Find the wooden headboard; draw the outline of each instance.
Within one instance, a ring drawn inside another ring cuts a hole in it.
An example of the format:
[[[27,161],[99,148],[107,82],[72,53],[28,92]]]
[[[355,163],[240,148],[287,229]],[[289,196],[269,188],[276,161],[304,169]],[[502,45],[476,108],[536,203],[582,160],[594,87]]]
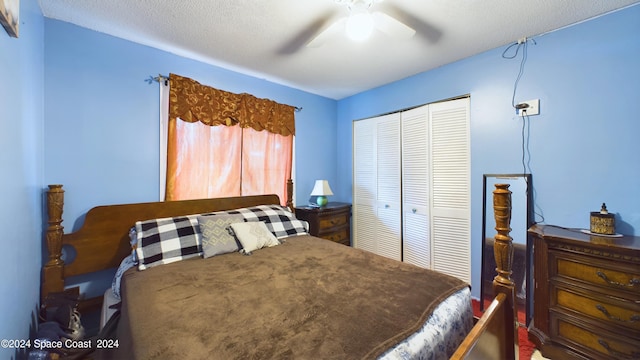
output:
[[[118,267],[120,263],[131,251],[129,240],[129,229],[139,220],[212,212],[268,204],[280,204],[279,196],[275,195],[263,195],[191,200],[154,202],[103,206],[94,207],[88,211],[82,227],[76,232],[65,234],[62,224],[63,218],[64,191],[61,185],[50,185],[47,194],[48,223],[46,238],[48,254],[48,261],[43,267],[41,294],[41,301],[51,292],[59,292],[65,290],[65,280],[71,276],[87,274]],[[75,257],[69,264],[62,259],[62,246],[71,246],[75,252]],[[289,180],[287,184],[287,206],[292,209],[293,182]],[[94,306],[100,303],[101,297],[91,300]]]

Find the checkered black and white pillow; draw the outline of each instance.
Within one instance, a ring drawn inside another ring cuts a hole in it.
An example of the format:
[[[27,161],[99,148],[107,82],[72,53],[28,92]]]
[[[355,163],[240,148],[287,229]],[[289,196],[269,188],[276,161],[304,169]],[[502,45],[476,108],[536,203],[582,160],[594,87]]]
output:
[[[136,254],[138,258],[138,269],[143,270],[157,265],[166,264],[202,255],[202,235],[198,220],[198,214],[184,216],[137,221],[135,225],[137,240]],[[281,205],[261,205],[253,207],[217,212],[203,215],[211,216],[216,215],[240,215],[247,221],[261,221],[265,223],[269,231],[281,242],[288,236],[307,235],[309,226],[307,222],[296,219],[294,214]]]
[[[280,240],[290,236],[307,235],[309,226],[307,222],[295,218],[295,215],[284,207],[279,205],[260,205],[258,206],[227,211],[224,213],[233,214],[241,214],[247,222],[256,221],[260,221],[265,222],[268,229]]]
[[[155,219],[136,222],[135,226],[137,234],[137,244],[136,251],[139,261],[138,266],[139,270],[144,270],[150,267],[174,262],[202,255],[201,242],[201,235],[198,224],[197,215],[189,215],[187,216]]]

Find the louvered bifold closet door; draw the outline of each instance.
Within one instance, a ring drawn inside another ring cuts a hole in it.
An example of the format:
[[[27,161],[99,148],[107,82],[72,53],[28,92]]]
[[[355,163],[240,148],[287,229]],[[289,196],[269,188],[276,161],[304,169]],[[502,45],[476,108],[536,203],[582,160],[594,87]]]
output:
[[[397,260],[401,260],[401,230],[400,137],[400,114],[391,114],[375,118],[362,120],[354,122],[353,149],[354,170],[353,175],[353,231],[354,247],[368,251]]]
[[[416,108],[401,113],[402,139],[402,204],[403,214],[402,218],[403,224],[403,261],[425,268],[431,268],[431,245],[429,209],[430,184],[428,122],[428,105]]]
[[[467,282],[471,283],[470,238],[470,150],[469,127],[469,98],[455,100],[429,105],[430,136],[432,171],[431,193],[432,203],[431,214],[433,265],[433,269],[442,272],[455,276]]]
[[[378,241],[377,254],[401,261],[401,244],[402,240],[401,227],[401,141],[400,112],[379,117],[377,123],[376,149],[377,155],[377,202],[378,222],[376,226]]]
[[[353,212],[352,216],[353,228],[353,246],[365,250],[376,253],[377,249],[376,240],[376,231],[374,225],[377,221],[377,177],[376,144],[375,140],[376,132],[376,125],[374,120],[362,120],[353,122]]]

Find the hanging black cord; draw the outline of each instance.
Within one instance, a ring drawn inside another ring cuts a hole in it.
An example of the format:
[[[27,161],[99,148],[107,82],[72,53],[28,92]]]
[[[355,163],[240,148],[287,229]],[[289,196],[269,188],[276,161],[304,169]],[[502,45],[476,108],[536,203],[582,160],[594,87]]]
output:
[[[523,175],[527,174],[526,156],[525,156],[528,150],[528,146],[526,146],[527,143],[526,138],[527,138],[525,134],[526,124],[528,121],[528,115],[526,115],[526,109],[524,109],[524,114],[522,124],[522,129],[521,134],[522,138],[521,145],[522,157],[521,159],[523,171]],[[527,187],[527,192],[528,190],[528,185]]]
[[[509,46],[503,51],[502,56],[505,59],[513,59],[517,57],[521,48],[523,52],[522,58],[520,64],[519,71],[514,84],[512,96],[512,107],[515,108],[516,106],[515,101],[516,93],[519,82],[522,77],[524,73],[525,66],[527,59],[527,54],[528,42],[531,41],[536,44],[535,40],[531,39],[525,39],[525,40],[514,43]],[[513,55],[510,56],[506,54],[515,46],[515,51]]]
[[[526,109],[523,109],[522,121],[522,129],[521,133],[522,139],[522,159],[521,157],[523,175],[531,172],[530,164],[531,158],[529,149],[530,119],[526,112]],[[545,219],[541,209],[535,202],[535,189],[532,188],[528,182],[528,178],[524,176],[526,184],[526,195],[529,199],[529,192],[532,191],[531,198],[534,204],[533,215],[534,216],[533,223],[544,223]],[[536,220],[540,217],[540,221]]]
[[[505,59],[516,59],[521,49],[522,49],[522,58],[520,62],[519,70],[514,85],[512,95],[512,107],[516,109],[515,99],[518,85],[523,75],[528,55],[528,42],[530,41],[536,44],[535,40],[531,39],[525,39],[509,45],[503,52],[501,56]],[[526,108],[520,110],[522,119],[521,141],[521,147],[522,155],[521,159],[523,175],[531,173],[530,166],[530,162],[531,158],[529,150],[529,131],[528,127],[530,123]],[[531,198],[534,203],[534,223],[538,223],[535,218],[540,217],[542,223],[544,223],[544,217],[540,208],[535,203],[535,191],[528,182],[528,179],[525,175],[526,187],[526,195],[529,199],[529,192],[532,191]],[[511,55],[508,54],[515,48],[515,52]],[[541,211],[536,211],[537,209]]]

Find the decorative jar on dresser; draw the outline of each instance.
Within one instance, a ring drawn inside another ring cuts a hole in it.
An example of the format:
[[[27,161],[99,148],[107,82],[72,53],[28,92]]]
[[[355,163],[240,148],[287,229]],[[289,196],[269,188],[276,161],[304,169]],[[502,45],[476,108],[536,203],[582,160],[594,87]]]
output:
[[[580,231],[551,226],[536,225],[529,229],[534,242],[534,301],[533,320],[529,327],[529,337],[545,357],[557,359],[640,359],[640,237],[628,236],[613,237],[590,235]]]
[[[298,219],[307,221],[309,224],[309,231],[311,235],[326,239],[349,246],[350,246],[350,229],[351,205],[347,203],[334,202],[330,202],[326,205],[321,207],[304,206],[295,208],[295,214]]]

